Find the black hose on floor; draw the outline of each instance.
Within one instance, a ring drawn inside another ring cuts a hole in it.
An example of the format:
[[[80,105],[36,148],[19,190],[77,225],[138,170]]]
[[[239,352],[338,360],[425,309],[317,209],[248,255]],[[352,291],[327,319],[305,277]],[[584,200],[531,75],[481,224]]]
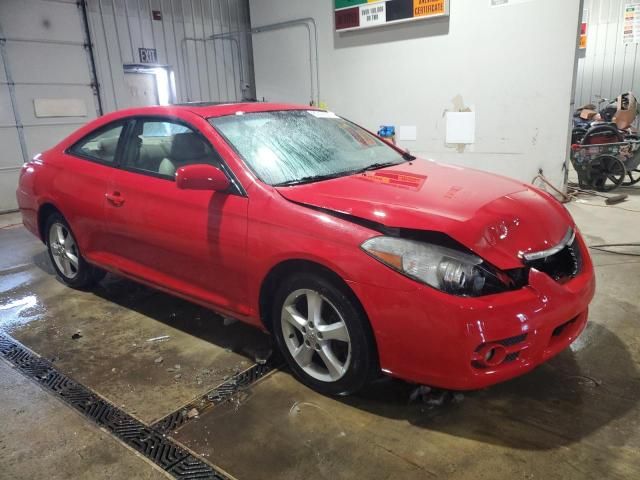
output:
[[[591,249],[596,250],[607,253],[626,256],[636,256],[640,257],[640,253],[626,252],[620,252],[611,250],[611,248],[620,247],[640,247],[640,243],[625,243],[621,244],[612,244],[592,245],[588,247]]]

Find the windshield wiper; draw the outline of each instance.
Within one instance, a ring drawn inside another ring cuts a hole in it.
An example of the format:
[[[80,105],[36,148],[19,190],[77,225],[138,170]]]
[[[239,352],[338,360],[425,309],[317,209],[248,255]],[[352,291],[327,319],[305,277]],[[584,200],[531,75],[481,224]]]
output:
[[[276,187],[290,186],[297,185],[319,181],[332,179],[350,175],[357,172],[349,171],[341,172],[329,174],[322,175],[308,176],[297,179],[292,180],[279,183],[274,185]]]
[[[398,163],[396,162],[386,162],[382,163],[375,163],[363,168],[356,171],[355,173],[362,173],[368,171],[381,169],[387,167],[398,165]],[[410,159],[405,159],[408,160]]]
[[[361,169],[314,176],[308,176],[292,180],[279,183],[274,185],[276,187],[292,186],[297,185],[342,177],[367,172],[365,171],[375,170],[387,167],[398,165],[398,162],[382,162],[378,163],[375,163]],[[406,161],[411,161],[417,158],[408,153],[404,153],[402,158]]]
[[[355,173],[362,173],[367,171],[376,170],[392,166],[398,165],[398,163],[394,161],[395,162],[385,162],[375,163],[356,171]],[[412,161],[417,158],[406,151],[402,156],[403,160],[408,161]]]

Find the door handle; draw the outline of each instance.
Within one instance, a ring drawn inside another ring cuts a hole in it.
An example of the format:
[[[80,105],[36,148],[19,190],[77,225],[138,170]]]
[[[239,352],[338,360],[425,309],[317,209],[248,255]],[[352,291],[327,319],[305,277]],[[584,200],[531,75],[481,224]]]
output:
[[[123,205],[125,201],[124,197],[118,192],[113,192],[111,193],[107,193],[106,192],[105,197],[109,203],[116,207],[119,207]]]

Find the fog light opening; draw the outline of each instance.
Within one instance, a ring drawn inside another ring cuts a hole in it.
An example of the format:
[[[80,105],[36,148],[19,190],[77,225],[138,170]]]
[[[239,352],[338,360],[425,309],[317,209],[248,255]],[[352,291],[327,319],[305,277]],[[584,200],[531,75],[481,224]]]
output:
[[[487,366],[496,366],[501,364],[505,360],[507,353],[505,347],[499,344],[493,343],[491,344],[487,344],[481,347],[482,348],[478,351],[479,363],[486,367]]]
[[[486,352],[485,357],[484,359],[485,363],[491,363],[491,359],[494,357],[496,353],[496,349],[495,348],[491,348]]]

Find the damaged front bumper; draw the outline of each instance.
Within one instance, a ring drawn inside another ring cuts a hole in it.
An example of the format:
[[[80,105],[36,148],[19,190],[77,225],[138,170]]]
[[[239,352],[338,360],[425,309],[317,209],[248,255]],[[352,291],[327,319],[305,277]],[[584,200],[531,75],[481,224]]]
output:
[[[451,296],[422,285],[408,289],[404,279],[398,278],[398,285],[383,287],[351,282],[350,285],[362,303],[369,316],[376,339],[381,368],[387,374],[417,383],[454,390],[474,390],[507,380],[526,373],[564,350],[578,337],[585,327],[588,314],[588,306],[594,295],[595,281],[592,264],[583,241],[579,239],[584,261],[580,272],[576,277],[565,283],[557,282],[545,273],[532,269],[529,276],[529,285],[519,290],[481,297],[471,298]]]

